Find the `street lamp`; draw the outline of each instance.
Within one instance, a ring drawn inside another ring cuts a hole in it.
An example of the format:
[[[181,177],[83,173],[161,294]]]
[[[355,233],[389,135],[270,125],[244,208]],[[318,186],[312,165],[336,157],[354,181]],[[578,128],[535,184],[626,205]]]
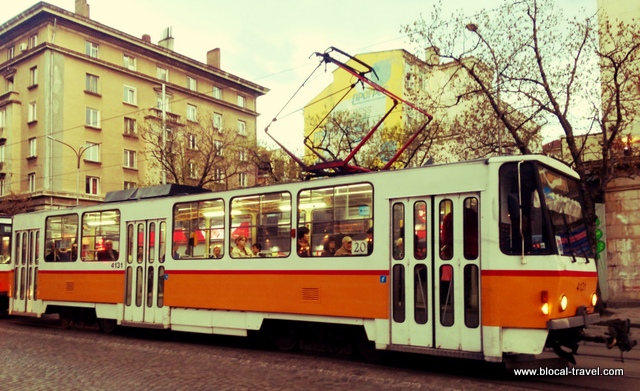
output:
[[[69,144],[59,140],[51,136],[47,135],[47,138],[62,144],[70,148],[75,154],[77,158],[76,184],[76,206],[80,205],[79,204],[79,186],[80,164],[82,156],[86,151],[92,147],[99,145],[101,143],[94,144],[88,145],[90,146],[85,146],[81,145],[77,150]]]

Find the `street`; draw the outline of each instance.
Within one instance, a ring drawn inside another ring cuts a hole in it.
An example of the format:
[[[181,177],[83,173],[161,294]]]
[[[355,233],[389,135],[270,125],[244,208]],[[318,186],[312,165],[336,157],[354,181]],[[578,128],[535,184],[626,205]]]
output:
[[[56,319],[8,317],[0,320],[0,390],[31,390],[36,389],[59,390],[139,390],[143,389],[166,390],[214,390],[227,389],[240,390],[303,389],[342,390],[413,389],[428,390],[451,389],[493,389],[504,390],[537,389],[559,390],[568,388],[602,390],[627,390],[635,388],[640,380],[640,352],[636,350],[625,354],[625,363],[617,361],[620,352],[590,343],[580,348],[577,368],[624,368],[624,376],[534,376],[518,377],[508,374],[498,365],[465,360],[392,353],[382,362],[377,364],[360,361],[345,355],[334,355],[326,352],[306,351],[295,353],[281,353],[252,338],[236,338],[153,330],[123,328],[111,335],[104,334],[92,327],[61,329]]]

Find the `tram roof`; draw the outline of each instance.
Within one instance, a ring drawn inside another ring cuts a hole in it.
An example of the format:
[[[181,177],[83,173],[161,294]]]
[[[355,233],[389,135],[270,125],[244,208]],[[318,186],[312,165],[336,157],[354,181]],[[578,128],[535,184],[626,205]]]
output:
[[[134,188],[108,192],[105,196],[104,203],[128,201],[164,197],[193,194],[198,194],[211,192],[210,190],[198,187],[175,184],[163,184],[165,185],[160,185],[143,188]]]

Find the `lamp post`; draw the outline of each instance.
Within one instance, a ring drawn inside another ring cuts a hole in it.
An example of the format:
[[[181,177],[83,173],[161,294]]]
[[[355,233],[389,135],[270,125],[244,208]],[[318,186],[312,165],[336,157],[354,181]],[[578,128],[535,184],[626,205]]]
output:
[[[82,156],[86,151],[92,147],[99,145],[101,143],[93,144],[87,146],[81,145],[77,150],[69,144],[59,140],[51,136],[47,135],[47,138],[62,144],[70,148],[75,154],[77,158],[76,182],[76,206],[80,205],[79,204],[79,184],[80,164]]]

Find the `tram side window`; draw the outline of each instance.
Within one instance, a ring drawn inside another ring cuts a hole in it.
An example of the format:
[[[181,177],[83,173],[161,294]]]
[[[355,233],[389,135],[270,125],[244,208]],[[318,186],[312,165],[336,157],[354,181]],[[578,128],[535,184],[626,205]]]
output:
[[[479,232],[478,223],[479,225],[478,216],[478,199],[474,197],[469,197],[464,200],[463,221],[463,236],[464,240],[463,247],[464,259],[471,260],[477,259],[478,255]]]
[[[504,164],[500,169],[500,247],[503,253],[515,255],[528,254],[548,254],[551,249],[547,230],[545,226],[538,183],[535,173],[535,164],[527,163],[512,163]],[[520,183],[517,181],[520,176]]]
[[[173,212],[173,228],[172,255],[173,259],[214,259],[221,258],[225,253],[224,245],[225,225],[224,201],[221,199],[180,203],[175,204]]]
[[[453,245],[454,241],[454,224],[453,203],[451,200],[445,199],[440,202],[439,207],[440,238],[440,258],[443,260],[452,260],[454,253],[454,249]]]
[[[119,258],[120,236],[120,212],[117,210],[107,210],[109,211],[88,212],[82,215],[82,236],[80,254],[82,261],[117,261]]]
[[[425,201],[419,201],[414,204],[414,257],[418,260],[423,260],[426,258],[427,250],[427,231],[426,227],[427,207]]]
[[[0,264],[7,264],[10,262],[11,250],[11,235],[12,229],[10,224],[0,224]]]
[[[282,192],[232,198],[231,203],[231,214],[232,220],[230,230],[231,247],[230,252],[232,258],[275,257],[287,257],[291,250],[291,195],[287,192]]]
[[[45,243],[44,258],[46,262],[73,262],[77,260],[78,256],[78,214],[67,214],[69,215],[53,216],[47,217],[45,225]]]
[[[299,212],[298,230],[303,227],[309,230],[310,256],[347,256],[351,255],[364,256],[371,254],[374,247],[373,214],[373,186],[367,182],[348,185],[304,190],[299,193],[297,208]]]
[[[404,204],[400,203],[397,203],[393,205],[392,217],[393,221],[392,231],[393,253],[393,260],[402,260],[404,257]]]

